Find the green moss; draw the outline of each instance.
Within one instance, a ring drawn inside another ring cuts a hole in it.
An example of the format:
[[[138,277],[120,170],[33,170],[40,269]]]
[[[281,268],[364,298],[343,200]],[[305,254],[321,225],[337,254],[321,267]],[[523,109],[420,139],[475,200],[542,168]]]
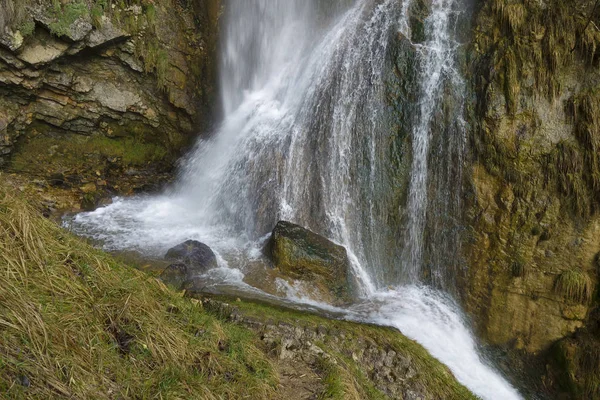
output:
[[[157,144],[156,141],[150,142],[141,137],[123,137],[111,138],[100,135],[85,136],[74,134],[67,137],[61,136],[56,137],[40,134],[23,140],[11,160],[10,168],[16,171],[30,173],[36,175],[45,175],[50,172],[67,171],[78,174],[84,171],[92,173],[96,170],[104,170],[107,160],[124,167],[142,167],[156,164],[167,165],[173,161],[173,156],[165,144]]]
[[[34,33],[35,29],[36,26],[34,21],[32,20],[26,20],[18,28],[20,32],[24,38],[30,36]]]
[[[487,65],[481,67],[485,75],[491,75],[478,90],[486,92],[492,88],[490,84],[502,78],[495,72],[505,68],[504,81],[506,101],[511,112],[516,87],[512,74],[513,66],[526,67],[532,71],[535,79],[534,86],[537,92],[552,99],[556,97],[561,89],[558,74],[562,66],[569,64],[576,58],[587,61],[591,65],[597,60],[597,49],[600,44],[600,31],[595,23],[588,24],[590,11],[585,2],[574,4],[558,0],[550,0],[542,5],[538,2],[518,0],[494,0],[485,4],[481,12],[481,24],[486,28],[476,31],[474,46],[480,55],[477,60]]]
[[[70,31],[71,25],[79,19],[82,18],[88,18],[90,11],[87,4],[82,2],[76,2],[63,4],[58,0],[54,0],[53,5],[51,9],[54,20],[49,25],[50,30],[54,35],[61,36],[67,35]]]
[[[561,273],[555,282],[554,289],[556,293],[560,295],[566,300],[577,303],[588,303],[592,297],[593,289],[593,285],[591,280],[585,272],[574,270],[568,270]]]

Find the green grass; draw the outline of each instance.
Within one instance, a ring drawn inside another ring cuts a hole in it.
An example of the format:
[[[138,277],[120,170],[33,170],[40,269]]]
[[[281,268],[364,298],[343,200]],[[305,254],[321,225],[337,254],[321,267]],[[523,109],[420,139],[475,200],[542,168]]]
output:
[[[43,218],[23,200],[10,194],[14,191],[0,183],[0,392],[10,398],[184,398],[211,399],[252,397],[257,399],[272,398],[277,379],[272,366],[262,350],[255,335],[241,327],[224,322],[204,312],[201,303],[182,298],[154,278],[125,266],[67,233],[51,222]]]

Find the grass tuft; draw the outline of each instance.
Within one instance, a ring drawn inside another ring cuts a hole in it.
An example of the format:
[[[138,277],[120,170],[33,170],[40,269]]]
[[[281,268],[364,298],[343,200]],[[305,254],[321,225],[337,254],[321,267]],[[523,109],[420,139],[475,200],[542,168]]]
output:
[[[557,294],[561,295],[565,299],[577,303],[586,303],[590,301],[593,293],[593,285],[591,280],[585,272],[574,270],[568,270],[561,273],[555,282],[554,289]]]

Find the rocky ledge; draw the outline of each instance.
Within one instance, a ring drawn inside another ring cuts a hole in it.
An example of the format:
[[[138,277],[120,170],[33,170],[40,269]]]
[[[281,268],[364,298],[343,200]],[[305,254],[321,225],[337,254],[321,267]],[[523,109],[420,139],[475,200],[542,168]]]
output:
[[[163,173],[169,172],[178,158],[208,120],[208,105],[212,89],[219,4],[217,0],[187,2],[185,6],[166,1],[131,2],[129,7],[102,6],[102,2],[87,3],[66,1],[19,2],[22,17],[10,25],[0,26],[0,168],[33,176],[47,184],[70,189],[79,200],[86,198],[86,209],[94,205],[103,193],[123,193],[149,189]]]
[[[204,310],[228,322],[234,323],[257,333],[272,358],[281,378],[278,398],[285,398],[286,393],[292,398],[302,399],[321,398],[387,398],[413,400],[442,399],[472,399],[476,398],[465,388],[456,382],[451,372],[426,352],[421,346],[392,329],[388,328],[326,319],[313,315],[245,302],[228,303],[226,299],[203,297],[202,302]],[[333,389],[335,381],[342,389],[343,397],[335,397],[336,393],[329,397],[318,397]]]

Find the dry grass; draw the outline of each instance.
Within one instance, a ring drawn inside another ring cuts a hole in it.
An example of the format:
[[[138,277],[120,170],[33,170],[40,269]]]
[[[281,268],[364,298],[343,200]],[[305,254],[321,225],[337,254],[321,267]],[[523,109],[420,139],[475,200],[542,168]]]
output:
[[[276,381],[272,366],[250,332],[204,313],[200,304],[184,299],[153,278],[124,266],[63,231],[53,223],[43,218],[22,199],[12,194],[13,190],[0,182],[0,392],[11,398],[98,398],[191,398],[204,399],[243,398],[249,394],[253,399],[272,398]]]

